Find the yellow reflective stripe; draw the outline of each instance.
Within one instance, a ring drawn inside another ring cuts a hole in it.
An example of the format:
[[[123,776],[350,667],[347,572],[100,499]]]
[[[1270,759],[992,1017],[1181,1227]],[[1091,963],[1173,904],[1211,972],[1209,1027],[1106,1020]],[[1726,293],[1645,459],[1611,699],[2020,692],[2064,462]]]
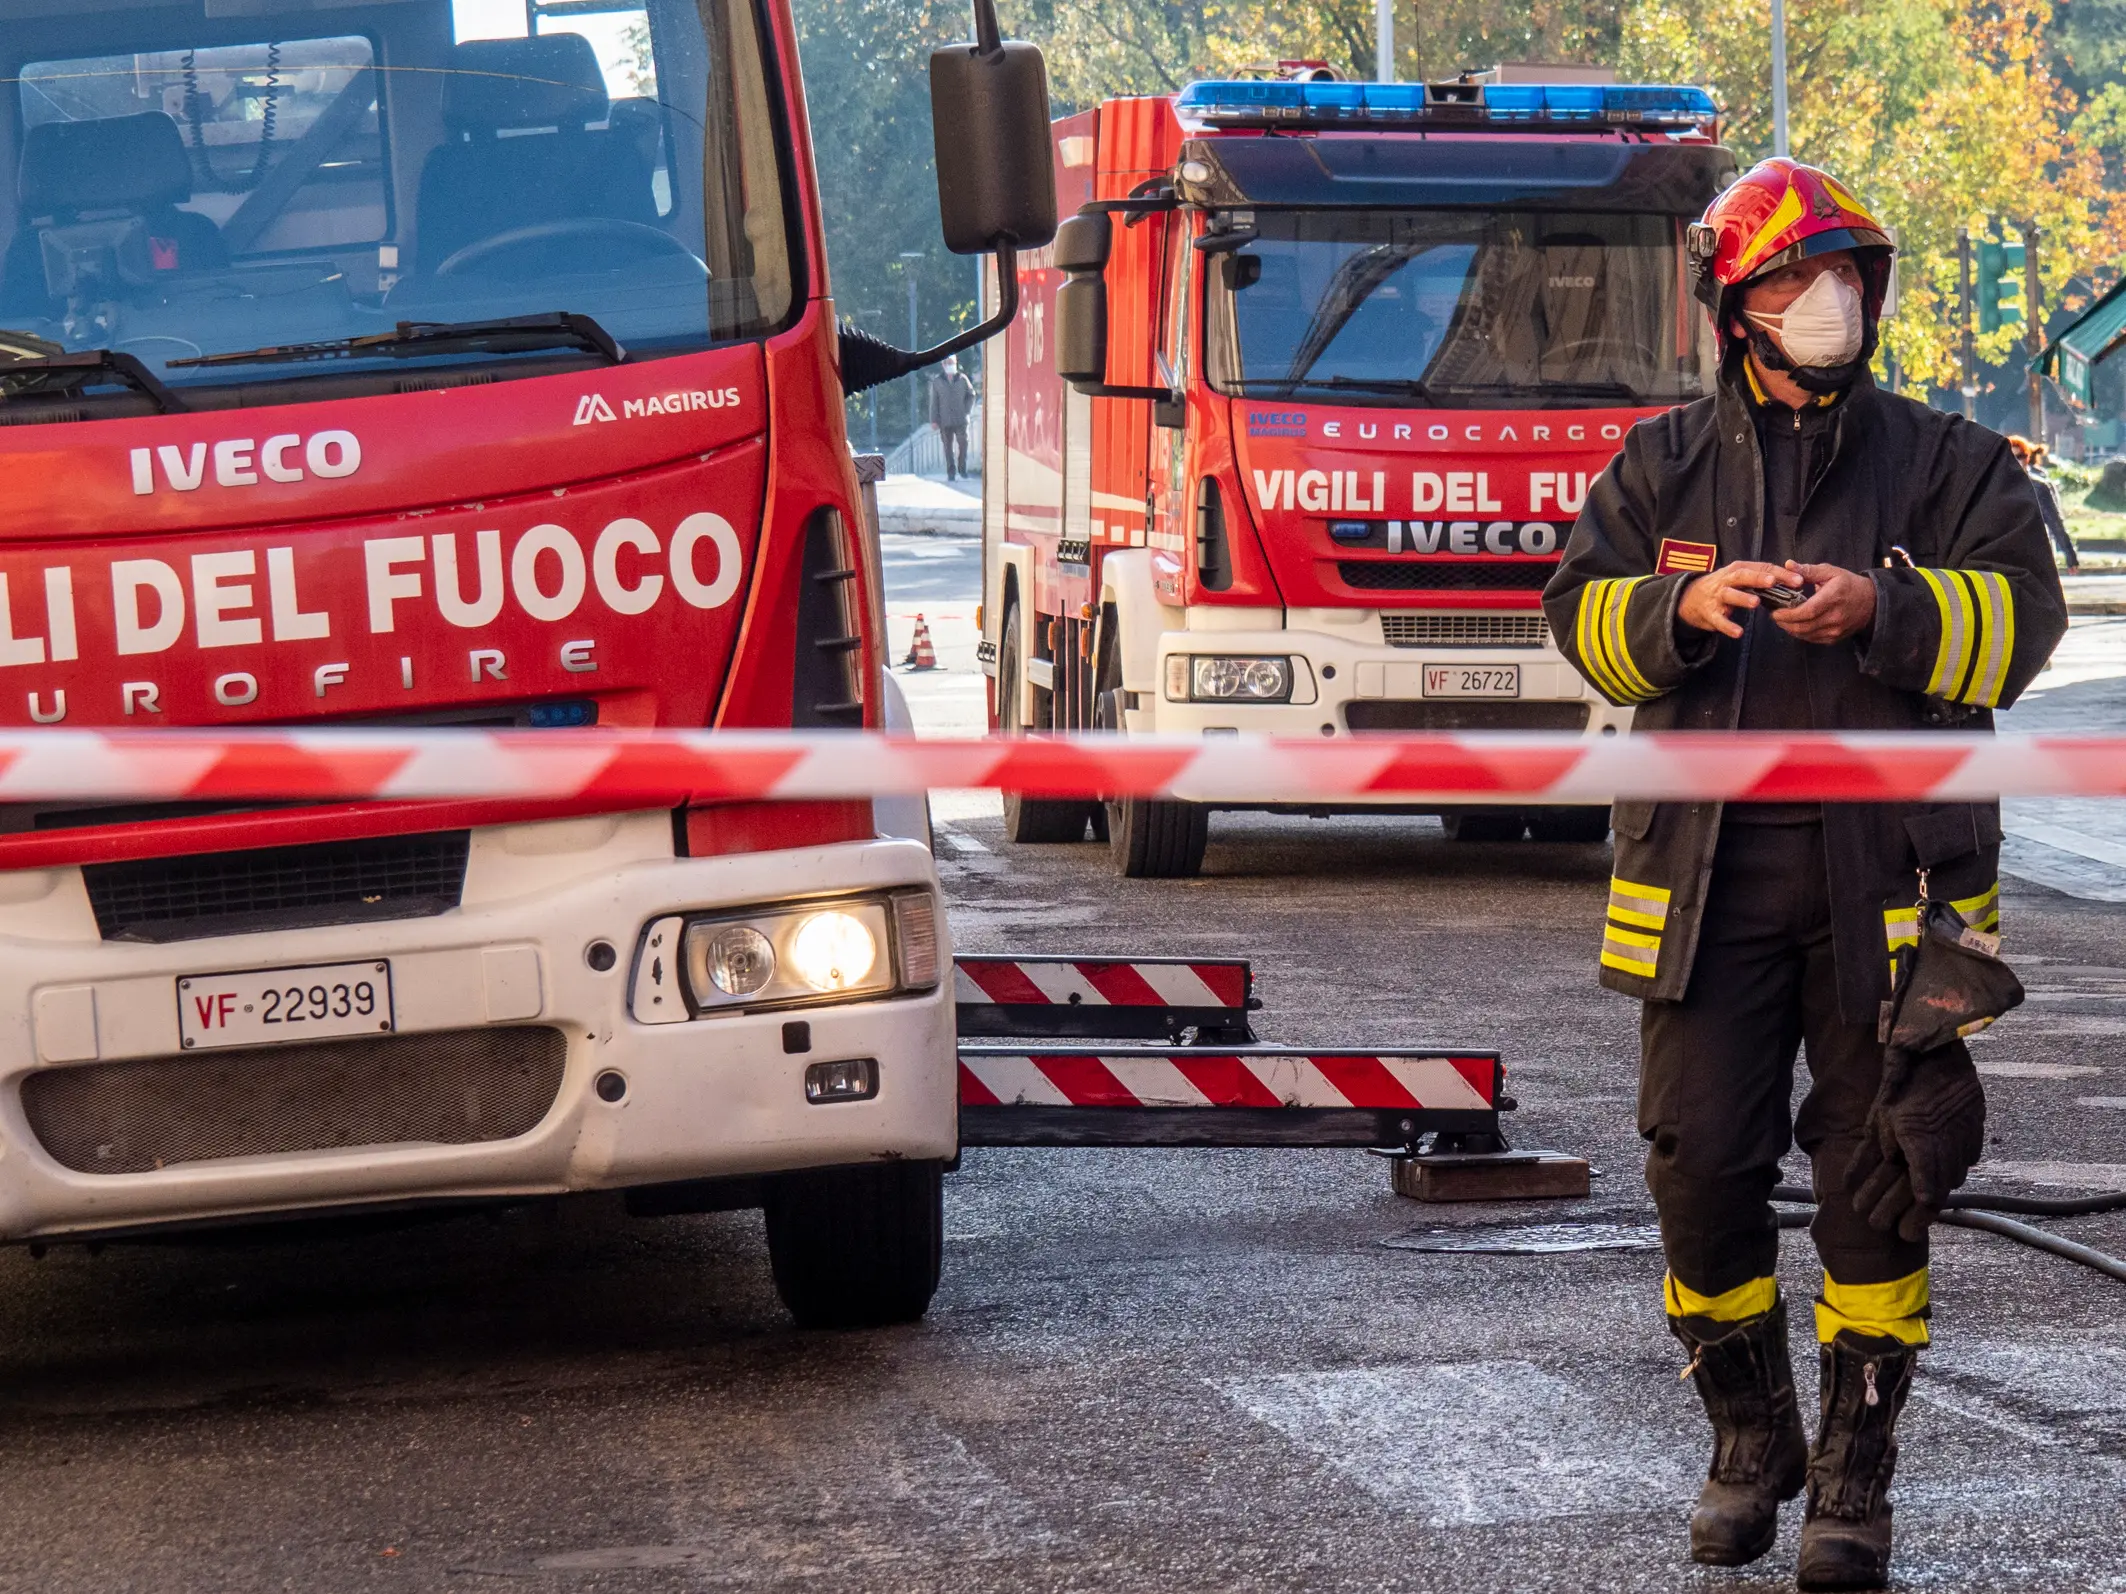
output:
[[[1973,897],[1952,901],[1952,906],[1968,926],[1996,934],[1999,924],[1999,886],[1997,881],[1985,891]]]
[[[1772,1309],[1777,1299],[1777,1280],[1769,1276],[1756,1279],[1716,1295],[1704,1295],[1683,1284],[1670,1271],[1664,1278],[1664,1297],[1667,1313],[1672,1317],[1700,1317],[1722,1322],[1735,1322],[1760,1316]]]
[[[1778,234],[1801,219],[1805,213],[1805,203],[1797,187],[1790,182],[1786,192],[1772,213],[1740,252],[1735,263],[1736,280],[1740,280],[1754,273],[1760,256]]]
[[[1884,914],[1886,941],[1893,950],[1899,947],[1916,944],[1918,938],[1917,923],[1917,907],[1887,910]]]
[[[1629,601],[1635,588],[1649,578],[1634,577],[1619,581],[1609,600],[1609,628],[1612,639],[1612,655],[1615,666],[1627,685],[1627,696],[1635,700],[1649,699],[1659,694],[1637,669],[1631,658],[1626,640],[1626,616]]]
[[[1605,929],[1605,938],[1600,960],[1603,965],[1648,978],[1656,977],[1661,936],[1647,935],[1609,925]]]
[[[1606,580],[1589,583],[1582,591],[1575,626],[1577,648],[1583,668],[1604,695],[1617,700],[1629,695],[1610,669],[1601,652],[1599,623],[1607,590],[1612,583]]]
[[[1931,696],[1953,697],[1965,673],[1973,618],[1968,599],[1961,587],[1945,579],[1943,573],[1922,566],[1917,572],[1931,590],[1940,612],[1940,635],[1935,662],[1925,691]]]
[[[1610,917],[1620,922],[1658,930],[1664,925],[1672,894],[1669,889],[1627,881],[1619,877],[1612,877],[1608,907]]]
[[[1826,1344],[1842,1330],[1852,1330],[1868,1336],[1893,1338],[1910,1345],[1927,1345],[1930,1336],[1925,1318],[1930,1306],[1928,1269],[1924,1268],[1888,1284],[1842,1285],[1826,1273],[1815,1310],[1818,1339]]]
[[[1996,572],[1963,572],[1976,589],[1977,608],[1983,619],[1983,649],[1979,654],[1964,701],[1989,708],[1999,706],[2013,649],[2014,625],[2013,591],[2006,577]]]
[[[1940,616],[1941,634],[1926,691],[1930,694],[1989,708],[1999,706],[2013,654],[2015,629],[2013,588],[2008,578],[1999,572],[1921,568],[1917,571],[1934,596]]]

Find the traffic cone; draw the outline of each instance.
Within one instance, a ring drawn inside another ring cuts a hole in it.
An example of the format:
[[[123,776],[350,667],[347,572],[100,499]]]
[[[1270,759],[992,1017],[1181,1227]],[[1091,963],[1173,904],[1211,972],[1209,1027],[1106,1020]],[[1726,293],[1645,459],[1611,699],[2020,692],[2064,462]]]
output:
[[[924,616],[919,612],[915,620],[915,631],[910,651],[903,661],[903,668],[913,671],[936,670],[938,666],[931,635]]]

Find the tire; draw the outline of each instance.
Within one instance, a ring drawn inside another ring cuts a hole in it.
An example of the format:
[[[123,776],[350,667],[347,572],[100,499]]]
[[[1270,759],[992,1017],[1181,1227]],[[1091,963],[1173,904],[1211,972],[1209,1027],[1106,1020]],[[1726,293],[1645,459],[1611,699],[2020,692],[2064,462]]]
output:
[[[1606,841],[1610,832],[1609,811],[1606,807],[1551,807],[1531,810],[1526,817],[1532,839],[1540,843],[1587,845]]]
[[[1461,809],[1441,814],[1441,821],[1449,841],[1475,843],[1503,843],[1520,841],[1526,828],[1524,816],[1517,810]]]
[[[810,1329],[866,1328],[915,1321],[925,1313],[939,1281],[942,1249],[942,1163],[900,1161],[819,1170],[785,1176],[774,1184],[764,1211],[771,1265],[778,1294],[800,1326]]]
[[[1048,844],[1080,842],[1085,839],[1091,807],[1083,802],[1032,798],[1008,790],[1002,794],[1006,838],[1015,843]],[[1030,725],[1021,696],[1023,689],[1019,653],[1017,608],[1015,603],[1005,611],[999,655],[998,684],[998,722],[1000,734],[1010,736],[1050,727]]]
[[[1188,878],[1199,874],[1207,841],[1208,810],[1200,805],[1181,801],[1130,797],[1105,801],[1094,829],[1104,833],[1116,873],[1128,878]],[[1117,687],[1110,686],[1096,698],[1095,721],[1097,730],[1120,731]]]

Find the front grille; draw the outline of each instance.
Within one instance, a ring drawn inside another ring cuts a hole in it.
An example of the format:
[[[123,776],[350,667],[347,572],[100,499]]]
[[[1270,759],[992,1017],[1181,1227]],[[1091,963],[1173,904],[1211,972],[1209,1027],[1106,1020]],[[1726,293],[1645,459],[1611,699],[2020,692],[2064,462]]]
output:
[[[1365,590],[1542,590],[1558,567],[1556,560],[1460,561],[1355,560],[1338,562],[1339,576],[1348,587]]]
[[[20,1094],[25,1116],[43,1149],[69,1170],[97,1174],[135,1173],[218,1159],[397,1144],[464,1144],[507,1140],[527,1133],[542,1120],[560,1092],[567,1038],[552,1027],[497,1027],[236,1049],[42,1070],[25,1077]]]
[[[454,831],[87,865],[81,871],[104,939],[161,942],[216,935],[428,916],[455,908],[461,897],[471,833]]]
[[[1551,640],[1547,620],[1539,614],[1404,613],[1382,614],[1384,640],[1394,647],[1542,647]]]
[[[1583,702],[1454,700],[1354,700],[1346,705],[1346,724],[1351,731],[1580,731],[1586,727],[1590,707]]]

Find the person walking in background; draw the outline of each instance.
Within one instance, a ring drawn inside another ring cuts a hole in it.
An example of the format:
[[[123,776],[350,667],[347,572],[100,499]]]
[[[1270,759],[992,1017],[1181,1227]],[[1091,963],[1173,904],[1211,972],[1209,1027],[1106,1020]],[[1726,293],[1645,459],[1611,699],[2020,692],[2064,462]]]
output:
[[[928,399],[929,420],[939,431],[942,440],[948,481],[967,476],[967,425],[974,405],[975,393],[971,380],[961,371],[956,357],[947,357],[930,381]]]
[[[2019,435],[2011,435],[2008,440],[2012,452],[2032,482],[2045,526],[2064,567],[2071,573],[2079,570],[2078,554],[2066,526],[2055,486],[2046,468],[2049,453],[2045,444],[2033,442]]]

